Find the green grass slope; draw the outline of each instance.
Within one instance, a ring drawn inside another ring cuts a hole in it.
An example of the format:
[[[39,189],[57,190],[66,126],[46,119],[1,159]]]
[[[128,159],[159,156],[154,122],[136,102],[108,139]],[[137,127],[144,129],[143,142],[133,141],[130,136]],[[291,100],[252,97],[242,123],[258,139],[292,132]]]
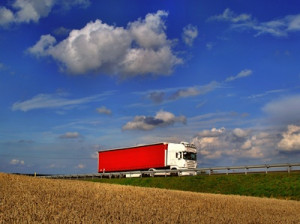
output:
[[[285,173],[252,174],[244,175],[243,174],[225,175],[204,175],[196,176],[176,177],[134,178],[112,179],[90,179],[90,181],[115,184],[160,188],[197,192],[209,193],[230,194],[250,196],[264,197],[284,199],[300,200],[300,173],[297,172],[289,174]]]

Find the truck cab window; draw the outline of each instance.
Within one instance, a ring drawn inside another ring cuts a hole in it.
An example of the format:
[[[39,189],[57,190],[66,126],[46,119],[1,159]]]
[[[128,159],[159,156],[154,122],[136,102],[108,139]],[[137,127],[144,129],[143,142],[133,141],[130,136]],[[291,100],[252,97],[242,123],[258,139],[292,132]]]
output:
[[[197,157],[196,153],[188,152],[184,152],[183,154],[183,158],[186,160],[195,160],[196,162],[197,159]]]

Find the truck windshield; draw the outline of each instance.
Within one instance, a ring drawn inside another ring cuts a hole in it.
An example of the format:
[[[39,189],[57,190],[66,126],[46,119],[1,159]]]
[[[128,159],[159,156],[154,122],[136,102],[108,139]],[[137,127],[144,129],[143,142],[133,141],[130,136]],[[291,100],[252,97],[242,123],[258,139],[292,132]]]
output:
[[[197,160],[197,156],[196,153],[188,152],[184,152],[183,154],[183,158],[186,160]]]

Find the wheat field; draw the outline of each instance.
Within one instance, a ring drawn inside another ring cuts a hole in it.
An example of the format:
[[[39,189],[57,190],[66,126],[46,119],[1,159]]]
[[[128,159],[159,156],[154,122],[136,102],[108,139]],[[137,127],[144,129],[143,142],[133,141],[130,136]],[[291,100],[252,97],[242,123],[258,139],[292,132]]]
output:
[[[300,223],[300,202],[284,200],[237,196],[231,196],[186,192],[160,189],[104,184],[71,180],[54,180],[38,178],[4,174],[0,174],[0,223],[96,223]]]

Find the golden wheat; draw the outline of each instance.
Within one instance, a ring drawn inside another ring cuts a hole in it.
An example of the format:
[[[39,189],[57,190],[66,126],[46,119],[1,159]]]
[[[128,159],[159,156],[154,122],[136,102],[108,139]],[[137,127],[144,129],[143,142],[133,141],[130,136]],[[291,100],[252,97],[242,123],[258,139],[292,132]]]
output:
[[[96,223],[300,223],[300,202],[261,198],[207,194],[126,186],[103,184],[70,180],[54,180],[20,176],[4,174],[0,174],[0,223]]]

